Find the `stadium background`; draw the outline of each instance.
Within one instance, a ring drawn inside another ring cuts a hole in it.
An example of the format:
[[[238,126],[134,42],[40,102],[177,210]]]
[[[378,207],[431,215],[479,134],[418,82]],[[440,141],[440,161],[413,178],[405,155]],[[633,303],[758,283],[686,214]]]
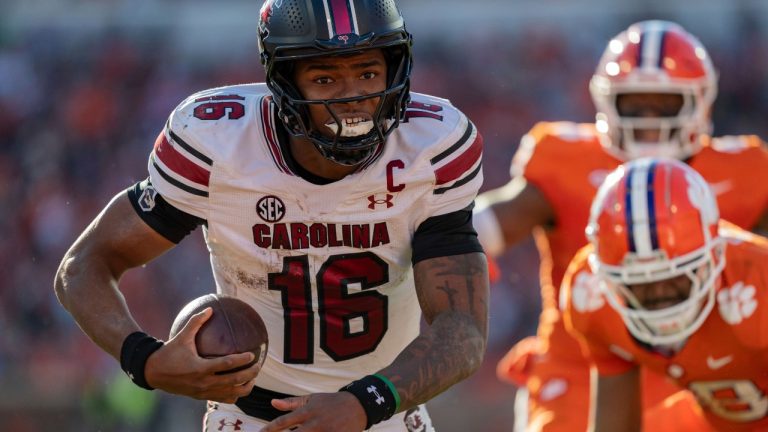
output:
[[[0,0],[0,314],[0,430],[20,432],[55,431],[199,431],[204,402],[135,389],[120,372],[117,363],[88,340],[56,300],[52,288],[53,274],[65,250],[113,194],[145,176],[146,157],[170,110],[187,95],[203,88],[264,79],[257,53],[255,24],[261,0],[65,0]],[[594,114],[586,84],[607,41],[633,21],[651,18],[676,19],[705,43],[721,75],[719,96],[714,114],[717,134],[754,133],[768,137],[768,3],[758,0],[475,0],[399,0],[409,28],[415,37],[414,90],[447,97],[473,119],[485,137],[485,189],[499,186],[508,180],[508,164],[521,135],[539,120],[591,121]],[[494,373],[495,362],[515,340],[534,332],[538,311],[537,258],[531,241],[503,256],[504,279],[493,287],[490,347],[482,371],[428,404],[439,432],[511,430],[513,388],[497,382]],[[187,301],[214,288],[200,232],[151,265],[128,273],[121,284],[139,322],[154,335],[165,336],[176,311]]]

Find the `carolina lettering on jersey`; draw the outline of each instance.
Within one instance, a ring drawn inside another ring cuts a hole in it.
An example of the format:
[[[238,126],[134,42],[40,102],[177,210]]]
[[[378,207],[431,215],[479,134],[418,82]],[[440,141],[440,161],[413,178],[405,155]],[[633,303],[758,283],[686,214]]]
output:
[[[299,222],[297,223],[257,224],[253,225],[253,240],[256,245],[263,248],[296,250],[300,249],[334,247],[350,247],[360,249],[367,249],[391,243],[386,221],[372,224],[336,224],[314,223],[310,225]]]

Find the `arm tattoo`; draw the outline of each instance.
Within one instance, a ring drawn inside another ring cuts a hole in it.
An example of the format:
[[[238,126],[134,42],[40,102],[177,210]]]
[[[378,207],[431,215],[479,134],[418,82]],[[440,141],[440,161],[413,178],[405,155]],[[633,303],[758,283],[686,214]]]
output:
[[[457,294],[457,290],[450,288],[450,284],[447,280],[445,286],[438,286],[437,289],[445,292],[448,298],[450,306],[450,309],[455,309],[455,295]]]
[[[425,402],[470,375],[479,367],[484,355],[487,338],[488,304],[488,281],[486,260],[483,254],[478,253],[429,259],[418,263],[414,269],[417,291],[424,315],[430,326],[405,349],[390,366],[381,371],[397,388],[401,398],[401,409],[407,409]]]

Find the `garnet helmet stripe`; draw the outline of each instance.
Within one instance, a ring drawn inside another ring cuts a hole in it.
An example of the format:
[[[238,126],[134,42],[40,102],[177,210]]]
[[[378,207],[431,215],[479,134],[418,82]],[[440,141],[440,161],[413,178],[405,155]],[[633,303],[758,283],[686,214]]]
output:
[[[328,15],[329,23],[329,29],[332,24],[333,32],[330,37],[337,35],[353,33],[357,33],[357,25],[353,11],[355,6],[351,4],[353,0],[323,0],[331,14]]]

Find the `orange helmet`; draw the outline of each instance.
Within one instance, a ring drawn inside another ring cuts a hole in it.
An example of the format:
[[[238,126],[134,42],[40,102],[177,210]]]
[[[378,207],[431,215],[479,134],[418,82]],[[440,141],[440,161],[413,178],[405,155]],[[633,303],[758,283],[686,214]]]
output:
[[[599,189],[591,209],[587,235],[594,248],[589,258],[590,266],[601,282],[601,288],[609,303],[622,317],[632,335],[644,342],[654,345],[665,345],[680,342],[697,330],[714,306],[716,284],[725,262],[723,241],[718,235],[719,214],[716,201],[706,181],[694,170],[678,160],[661,158],[642,158],[622,165],[611,173]],[[653,310],[645,309],[626,286],[643,284],[671,279],[686,274],[692,282],[689,298],[672,306]]]
[[[699,40],[675,23],[664,21],[642,21],[631,26],[610,41],[590,82],[590,91],[597,110],[596,125],[603,145],[610,151],[625,161],[640,157],[656,156],[683,159],[696,152],[700,147],[701,135],[711,133],[710,111],[717,92],[717,75],[707,52]],[[621,94],[644,94],[648,93],[677,94],[682,96],[683,104],[677,115],[665,117],[646,117],[621,115],[617,107],[617,97]],[[659,131],[660,138],[652,141],[639,141],[634,132],[642,130]]]

